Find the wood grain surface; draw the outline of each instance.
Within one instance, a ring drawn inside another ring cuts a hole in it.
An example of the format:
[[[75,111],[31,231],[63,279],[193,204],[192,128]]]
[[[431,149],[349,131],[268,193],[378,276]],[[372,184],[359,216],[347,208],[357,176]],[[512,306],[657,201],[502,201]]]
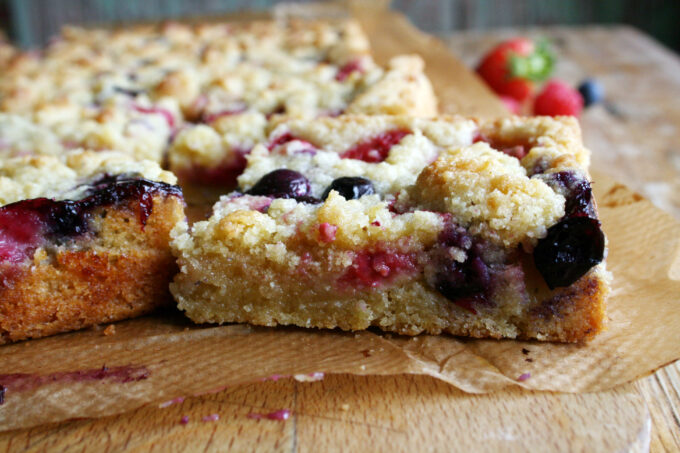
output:
[[[596,394],[557,394],[514,391],[482,395],[467,394],[443,382],[424,376],[361,377],[333,374],[320,381],[305,383],[288,379],[236,387],[216,394],[190,398],[164,408],[148,407],[117,416],[91,420],[83,420],[0,434],[0,451],[272,451],[314,452],[319,451],[473,451],[486,452],[509,451],[646,451],[649,443],[650,421],[644,401],[632,384]],[[292,410],[289,420],[252,419],[248,414],[265,414],[285,408]],[[181,424],[184,416],[189,423]]]
[[[341,375],[329,376],[318,382],[301,383],[290,379],[234,387],[218,393],[190,398],[163,408],[148,406],[122,415],[92,420],[83,420],[0,433],[0,451],[341,451],[647,451],[680,450],[678,409],[680,375],[676,366],[670,366],[641,381],[604,392],[580,395],[511,391],[482,395],[469,395],[432,378],[413,376],[363,377]],[[674,85],[668,67],[642,73],[631,56],[611,73],[602,55],[622,55],[623,49],[615,50],[615,41],[624,38],[648,52],[660,67],[666,64],[679,75],[677,58],[660,49],[645,37],[628,29],[548,29],[531,31],[556,38],[561,57],[558,73],[569,80],[588,75],[605,78],[612,107],[591,109],[583,117],[587,145],[594,150],[594,165],[648,195],[670,193],[666,198],[652,200],[668,208],[680,209],[671,189],[644,191],[650,181],[671,186],[679,180],[673,163],[678,151],[664,151],[663,142],[643,133],[661,121],[678,124],[677,118],[669,120],[680,84]],[[498,39],[516,31],[451,36],[446,43],[469,62]],[[669,98],[657,105],[645,105],[641,113],[632,109],[634,103],[625,86],[656,85],[667,93],[658,93],[653,99]],[[289,420],[251,419],[248,414],[265,414],[282,409],[292,410]],[[668,143],[676,143],[679,131],[664,125],[662,132],[671,135]],[[639,156],[657,160],[655,164],[637,163]],[[475,89],[474,96],[483,96],[484,89]],[[637,124],[642,114],[647,126]],[[186,415],[188,423],[180,423]]]

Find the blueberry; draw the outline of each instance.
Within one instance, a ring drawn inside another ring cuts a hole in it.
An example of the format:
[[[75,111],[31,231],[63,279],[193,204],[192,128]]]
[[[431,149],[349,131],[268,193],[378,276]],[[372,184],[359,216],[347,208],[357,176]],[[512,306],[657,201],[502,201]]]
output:
[[[462,263],[452,260],[446,260],[437,276],[436,289],[443,295],[450,300],[455,302],[457,299],[473,296],[484,293],[490,282],[490,276],[489,269],[480,257],[472,257]]]
[[[592,202],[592,190],[590,184],[586,178],[574,172],[568,171],[564,171],[550,174],[545,180],[553,189],[564,194],[566,199],[565,208],[565,217],[586,216],[595,218],[595,211]]]
[[[371,181],[362,177],[341,177],[334,180],[331,184],[325,191],[322,196],[324,200],[327,198],[331,190],[335,190],[347,200],[357,199],[365,195],[370,195],[375,193],[375,191]]]
[[[589,78],[585,80],[579,85],[578,90],[581,95],[582,95],[585,107],[598,103],[602,101],[604,97],[604,90],[601,84],[597,80]]]
[[[604,255],[605,239],[598,220],[584,216],[566,218],[548,229],[547,236],[539,241],[533,252],[535,265],[547,284],[552,289],[570,285],[576,281],[593,267],[602,261]]]
[[[298,172],[287,169],[277,169],[265,175],[246,193],[252,195],[268,196],[275,198],[292,198],[301,201],[306,201],[310,200],[311,187],[307,178]]]

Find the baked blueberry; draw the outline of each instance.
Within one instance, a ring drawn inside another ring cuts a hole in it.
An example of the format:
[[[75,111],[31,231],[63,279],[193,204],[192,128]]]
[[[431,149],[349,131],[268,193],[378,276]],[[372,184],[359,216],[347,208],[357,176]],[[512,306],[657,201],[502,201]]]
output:
[[[263,176],[247,193],[251,195],[269,196],[275,198],[292,198],[301,201],[306,201],[310,198],[311,188],[310,184],[307,178],[298,172],[287,169],[277,169]]]
[[[325,200],[333,189],[348,200],[357,199],[365,195],[370,195],[375,193],[375,191],[372,183],[369,179],[361,177],[341,177],[334,180],[328,188],[324,192],[321,198]]]
[[[590,270],[594,266],[600,263],[604,257],[605,239],[598,220],[583,216],[565,219],[549,228],[547,236],[539,241],[533,252],[535,264],[537,268],[550,288],[569,286]]]
[[[565,206],[565,217],[585,216],[590,217],[595,217],[595,211],[592,202],[592,190],[589,181],[577,173],[570,171],[564,171],[553,173],[549,175],[546,181],[552,188],[564,194],[566,199]]]

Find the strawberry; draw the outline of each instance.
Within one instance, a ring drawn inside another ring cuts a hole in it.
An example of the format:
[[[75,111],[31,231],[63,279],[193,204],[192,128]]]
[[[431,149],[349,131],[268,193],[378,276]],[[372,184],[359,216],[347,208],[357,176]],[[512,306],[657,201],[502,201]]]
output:
[[[502,96],[510,97],[521,103],[531,97],[534,91],[534,82],[545,80],[551,74],[554,64],[554,57],[545,41],[534,42],[526,38],[516,38],[503,42],[490,51],[482,60],[477,68],[477,72],[493,91]]]
[[[557,116],[564,115],[579,116],[583,108],[583,99],[580,93],[569,85],[559,80],[552,80],[544,85],[542,91],[535,97],[533,111],[535,115],[542,115]]]

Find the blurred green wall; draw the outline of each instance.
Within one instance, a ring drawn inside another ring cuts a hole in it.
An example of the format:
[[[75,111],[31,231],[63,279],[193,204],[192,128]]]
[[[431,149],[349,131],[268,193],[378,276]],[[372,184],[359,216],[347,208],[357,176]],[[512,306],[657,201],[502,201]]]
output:
[[[393,0],[393,7],[406,13],[418,27],[432,33],[444,33],[456,30],[535,25],[567,24],[571,25],[598,23],[602,24],[625,23],[640,28],[676,50],[680,50],[680,0],[416,0]],[[249,9],[267,9],[281,0],[194,0],[190,1],[174,0],[0,0],[0,25],[13,40],[23,47],[31,47],[41,45],[58,32],[62,24],[72,23],[76,24],[158,19],[205,15]]]

